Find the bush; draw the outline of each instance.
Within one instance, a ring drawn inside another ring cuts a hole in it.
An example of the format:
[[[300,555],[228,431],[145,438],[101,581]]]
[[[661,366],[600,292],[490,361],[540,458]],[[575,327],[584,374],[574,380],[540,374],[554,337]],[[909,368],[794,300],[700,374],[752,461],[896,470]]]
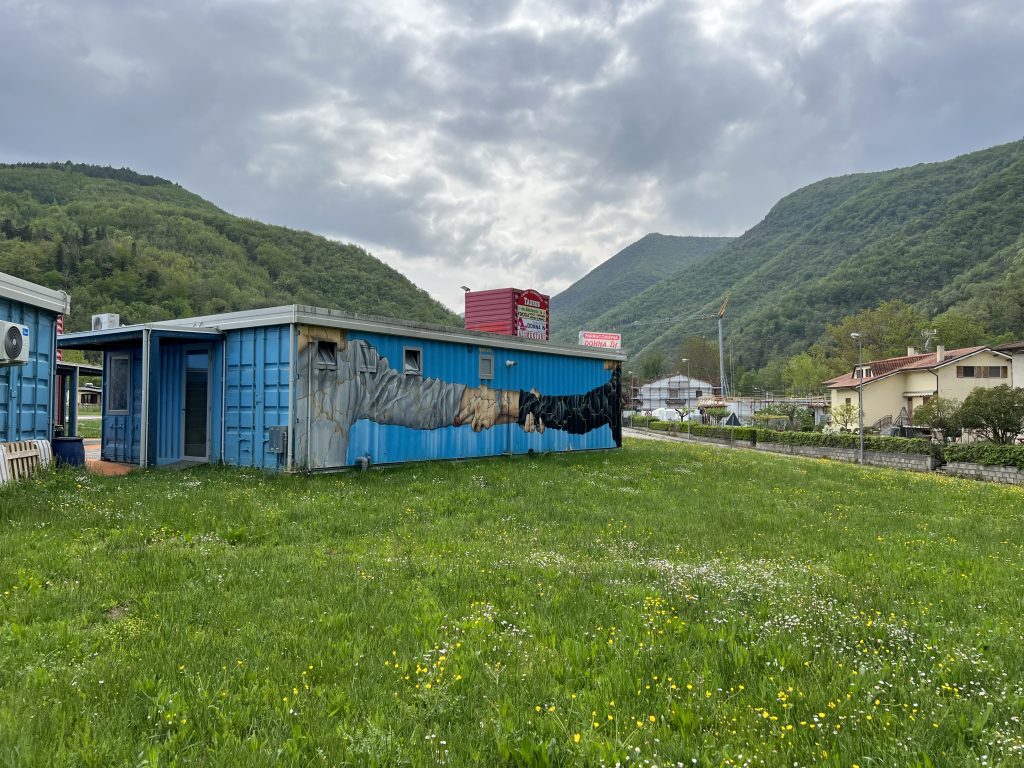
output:
[[[756,429],[756,442],[822,447],[847,448],[855,449],[859,447],[859,434],[845,433],[803,432],[782,432],[764,429]],[[930,455],[942,459],[942,448],[925,439],[918,439],[864,435],[864,449],[872,451]]]
[[[690,431],[692,435],[697,436],[748,442],[754,444],[756,440],[756,429],[749,427],[718,427],[699,424],[693,424]]]
[[[991,466],[1015,467],[1024,471],[1024,446],[1004,445],[999,445],[992,443],[975,443],[971,444],[956,444],[948,446],[945,450],[945,461],[967,462]]]

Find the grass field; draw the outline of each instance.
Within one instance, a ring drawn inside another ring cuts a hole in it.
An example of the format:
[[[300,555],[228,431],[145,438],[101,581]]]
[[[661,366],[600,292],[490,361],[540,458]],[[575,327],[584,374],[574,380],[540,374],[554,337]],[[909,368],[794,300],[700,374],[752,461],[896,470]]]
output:
[[[216,468],[101,478],[66,470],[0,492],[0,765],[522,765],[1007,766],[1024,764],[1023,489],[706,447],[629,442],[623,451],[423,465],[306,479]]]
[[[98,438],[101,436],[102,424],[101,419],[78,419],[76,435],[85,438]]]

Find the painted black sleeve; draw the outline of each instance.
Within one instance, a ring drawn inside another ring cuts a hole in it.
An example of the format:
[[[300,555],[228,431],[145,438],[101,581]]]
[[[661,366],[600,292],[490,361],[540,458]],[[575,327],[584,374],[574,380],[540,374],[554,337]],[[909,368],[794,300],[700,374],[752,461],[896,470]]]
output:
[[[535,421],[539,419],[546,428],[563,430],[572,434],[583,434],[606,424],[610,426],[619,444],[621,394],[619,390],[618,371],[615,371],[607,383],[584,394],[544,396],[520,390],[518,424],[524,425],[528,415],[532,414]]]

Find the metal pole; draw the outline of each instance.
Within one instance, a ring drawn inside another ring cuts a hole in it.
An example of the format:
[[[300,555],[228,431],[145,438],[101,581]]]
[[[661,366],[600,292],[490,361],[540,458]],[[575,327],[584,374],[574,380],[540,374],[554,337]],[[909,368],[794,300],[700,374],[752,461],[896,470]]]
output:
[[[855,338],[858,344],[858,376],[860,380],[858,387],[858,411],[859,433],[859,463],[863,466],[864,460],[864,429],[863,396],[864,370],[863,365],[863,352],[862,339],[860,333],[852,333],[851,337]]]
[[[719,353],[720,361],[720,384],[722,401],[724,401],[727,395],[727,386],[725,374],[724,359],[723,324],[723,318],[719,314],[718,321]]]
[[[687,434],[689,438],[691,435],[691,421],[692,407],[691,403],[692,393],[692,386],[690,374],[690,362],[688,358],[685,358],[681,361],[687,364],[687,396],[686,400],[687,404]]]

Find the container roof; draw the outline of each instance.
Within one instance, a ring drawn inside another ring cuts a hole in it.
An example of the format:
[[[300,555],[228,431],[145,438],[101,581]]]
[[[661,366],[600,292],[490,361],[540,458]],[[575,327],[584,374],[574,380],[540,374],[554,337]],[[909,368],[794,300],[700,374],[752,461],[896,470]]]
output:
[[[0,297],[49,310],[58,314],[70,314],[70,299],[67,293],[63,291],[56,291],[34,283],[0,272]]]
[[[560,344],[505,335],[347,312],[304,305],[287,305],[274,307],[171,320],[153,324],[126,326],[108,331],[83,332],[60,337],[58,345],[79,348],[97,348],[84,346],[87,339],[102,338],[100,334],[114,334],[144,327],[198,331],[207,330],[225,331],[235,329],[279,325],[294,323],[389,335],[394,335],[537,352],[609,360],[626,360],[625,351]],[[71,340],[72,344],[65,344],[63,340]]]

